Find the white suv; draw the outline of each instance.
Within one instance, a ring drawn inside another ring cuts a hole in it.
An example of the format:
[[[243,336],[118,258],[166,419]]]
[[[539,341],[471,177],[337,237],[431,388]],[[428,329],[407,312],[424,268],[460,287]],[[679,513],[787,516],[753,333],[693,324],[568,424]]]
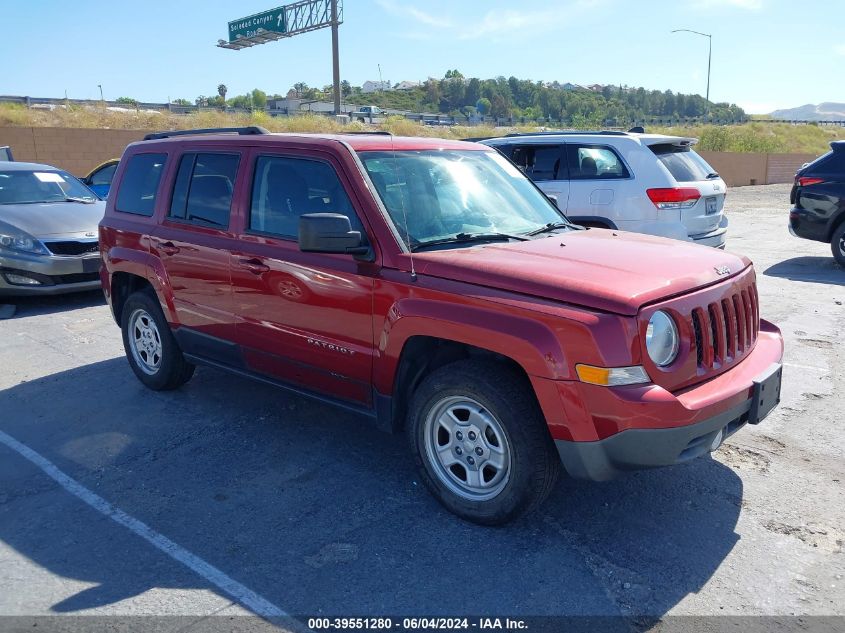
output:
[[[691,148],[698,139],[644,133],[604,131],[600,132],[572,132],[511,135],[482,141],[507,156],[548,195],[556,199],[558,206],[572,221],[583,225],[609,228],[674,238],[714,247],[724,248],[728,222],[724,212],[726,185],[712,167]]]

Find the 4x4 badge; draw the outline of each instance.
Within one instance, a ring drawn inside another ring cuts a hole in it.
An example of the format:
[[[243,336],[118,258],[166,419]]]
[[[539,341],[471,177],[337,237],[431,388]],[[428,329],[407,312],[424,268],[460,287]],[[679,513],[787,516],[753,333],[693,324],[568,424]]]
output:
[[[730,273],[730,268],[726,266],[715,266],[714,268],[715,272],[719,275],[726,275]]]

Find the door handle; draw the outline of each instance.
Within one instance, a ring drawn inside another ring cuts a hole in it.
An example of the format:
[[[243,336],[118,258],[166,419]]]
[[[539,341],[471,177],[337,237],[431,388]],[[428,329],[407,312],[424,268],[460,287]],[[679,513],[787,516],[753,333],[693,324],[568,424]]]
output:
[[[162,252],[168,255],[174,255],[180,252],[180,247],[175,246],[172,242],[168,241],[166,242],[160,242],[156,244],[157,249]]]
[[[270,267],[254,257],[249,259],[239,259],[239,265],[258,275],[269,271]]]

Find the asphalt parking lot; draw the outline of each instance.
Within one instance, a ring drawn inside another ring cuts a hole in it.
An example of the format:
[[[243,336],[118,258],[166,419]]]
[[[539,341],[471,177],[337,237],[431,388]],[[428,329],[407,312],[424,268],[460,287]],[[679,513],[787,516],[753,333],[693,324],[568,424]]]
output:
[[[541,511],[499,530],[468,525],[442,509],[417,481],[404,437],[380,434],[350,414],[210,369],[200,368],[194,380],[177,392],[153,393],[136,381],[123,355],[120,335],[99,293],[19,302],[15,316],[0,323],[0,432],[0,496],[0,615],[180,615],[197,622],[210,615],[234,615],[262,609],[298,616],[490,615],[495,616],[591,615],[634,616],[645,626],[666,615],[845,615],[845,426],[845,374],[839,370],[845,319],[845,270],[835,267],[828,246],[791,237],[787,231],[788,185],[730,189],[727,204],[731,225],[727,249],[751,256],[757,268],[762,316],[780,326],[787,342],[782,404],[761,426],[743,429],[710,458],[605,483],[562,481]]]

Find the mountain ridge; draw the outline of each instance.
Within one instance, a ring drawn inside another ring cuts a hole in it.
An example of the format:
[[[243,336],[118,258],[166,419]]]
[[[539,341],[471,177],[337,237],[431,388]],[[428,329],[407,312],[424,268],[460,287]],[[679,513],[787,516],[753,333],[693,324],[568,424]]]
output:
[[[770,115],[773,119],[804,121],[845,121],[845,103],[835,102],[824,102],[819,104],[807,104],[793,108],[781,109],[773,111]]]

